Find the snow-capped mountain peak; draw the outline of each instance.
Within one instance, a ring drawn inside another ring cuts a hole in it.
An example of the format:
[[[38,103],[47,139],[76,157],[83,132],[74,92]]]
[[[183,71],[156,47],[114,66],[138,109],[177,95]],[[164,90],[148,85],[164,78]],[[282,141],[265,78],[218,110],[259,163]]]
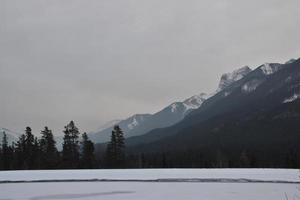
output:
[[[204,101],[208,98],[208,95],[204,93],[202,93],[198,95],[195,95],[189,98],[184,101],[183,102],[184,107],[185,105],[186,111],[193,109],[196,109],[200,107]]]
[[[223,74],[220,81],[219,86],[217,92],[221,91],[232,84],[233,83],[241,79],[251,72],[252,70],[247,66],[246,66],[229,73]]]
[[[275,63],[267,63],[263,64],[261,67],[260,65],[260,70],[266,75],[270,75],[276,72],[280,69],[281,64]]]

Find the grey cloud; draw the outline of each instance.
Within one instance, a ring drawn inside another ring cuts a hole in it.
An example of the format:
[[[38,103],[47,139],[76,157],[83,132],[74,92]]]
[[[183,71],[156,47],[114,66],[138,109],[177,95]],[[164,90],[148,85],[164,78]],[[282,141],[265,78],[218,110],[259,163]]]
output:
[[[59,133],[67,122],[72,119],[78,122],[82,130],[89,131],[114,118],[122,118],[135,113],[152,113],[173,101],[181,100],[196,93],[213,91],[221,74],[244,65],[256,66],[264,62],[283,62],[292,57],[299,57],[300,14],[298,10],[300,4],[299,0],[255,0],[251,1],[229,0],[190,0],[186,1],[172,0],[89,0],[85,1],[77,0],[29,0],[25,1],[15,0],[0,0],[0,7],[0,126],[22,131],[26,125],[31,125],[37,132],[46,124]]]

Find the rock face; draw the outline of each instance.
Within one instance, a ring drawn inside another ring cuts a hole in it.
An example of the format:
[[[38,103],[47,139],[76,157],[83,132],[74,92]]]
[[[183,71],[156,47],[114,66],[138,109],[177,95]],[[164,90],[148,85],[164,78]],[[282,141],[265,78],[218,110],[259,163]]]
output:
[[[241,79],[251,72],[252,70],[247,66],[246,66],[229,73],[223,74],[220,81],[219,86],[217,90],[218,92],[223,90],[228,87],[233,83]]]

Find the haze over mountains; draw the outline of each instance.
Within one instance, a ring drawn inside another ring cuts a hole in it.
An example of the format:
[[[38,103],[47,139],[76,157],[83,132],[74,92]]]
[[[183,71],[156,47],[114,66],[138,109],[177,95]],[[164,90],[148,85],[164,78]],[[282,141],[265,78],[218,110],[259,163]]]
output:
[[[182,120],[193,111],[201,107],[206,100],[214,101],[214,99],[221,99],[231,94],[234,89],[239,86],[240,80],[249,75],[241,89],[242,93],[248,93],[255,90],[265,79],[268,76],[280,70],[283,65],[278,63],[265,63],[253,71],[247,66],[237,69],[230,73],[222,74],[219,85],[215,93],[210,95],[204,94],[196,95],[181,102],[176,102],[166,107],[160,111],[152,115],[150,114],[136,114],[124,120],[116,121],[103,129],[89,134],[90,137],[96,142],[105,142],[109,141],[113,126],[117,124],[123,129],[126,137],[139,136],[149,132],[150,131],[155,129],[168,127],[174,125]],[[296,59],[292,59],[285,63],[288,64],[293,63]]]
[[[246,66],[229,73],[222,75],[219,85],[215,93],[209,95],[202,93],[191,97],[181,102],[175,102],[171,104],[154,114],[136,114],[124,120],[115,120],[109,122],[93,133],[89,133],[89,137],[96,143],[105,143],[110,140],[111,131],[114,125],[118,124],[123,130],[127,139],[126,141],[129,151],[154,152],[167,151],[184,151],[187,149],[202,149],[202,151],[210,151],[212,146],[216,149],[226,149],[231,153],[233,148],[238,152],[243,151],[240,149],[246,148],[252,152],[254,148],[261,149],[267,148],[271,151],[271,145],[286,146],[286,149],[293,148],[299,140],[297,122],[300,115],[299,99],[300,97],[300,60],[292,59],[284,64],[276,63],[265,63],[253,70]],[[9,142],[16,141],[18,134],[3,128],[1,128],[0,135],[4,130],[8,136]],[[63,138],[59,138],[57,141],[59,146]]]
[[[94,133],[90,133],[89,136],[93,141],[98,142],[106,142],[110,140],[111,133],[113,126],[118,124],[121,127],[125,134],[126,138],[134,136],[142,135],[156,128],[161,128],[170,126],[180,121],[188,114],[193,110],[199,108],[206,99],[207,99],[208,95],[201,93],[201,94],[193,96],[187,99],[182,102],[175,102],[168,106],[164,108],[160,111],[154,114],[136,114],[124,120],[118,121],[120,120],[113,121],[109,123],[109,127],[106,126],[101,130]]]
[[[243,78],[231,84],[215,95],[205,101],[202,106],[192,112],[188,115],[180,122],[170,127],[153,130],[144,135],[127,139],[127,145],[131,152],[151,153],[156,155],[161,153],[172,161],[172,165],[184,167],[184,163],[199,165],[203,166],[208,160],[218,161],[215,167],[232,167],[229,163],[238,163],[241,157],[247,157],[247,162],[253,162],[253,165],[263,167],[273,166],[284,167],[287,162],[290,167],[298,166],[300,146],[300,130],[299,126],[300,114],[300,59],[290,61],[285,64],[271,63],[264,64],[249,73]],[[189,155],[197,156],[192,158]],[[269,155],[277,155],[274,157]]]

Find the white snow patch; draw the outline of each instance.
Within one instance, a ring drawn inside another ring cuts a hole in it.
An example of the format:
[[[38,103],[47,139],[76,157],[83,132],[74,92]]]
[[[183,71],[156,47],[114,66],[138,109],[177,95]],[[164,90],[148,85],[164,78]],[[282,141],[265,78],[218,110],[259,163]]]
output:
[[[173,103],[171,106],[171,112],[173,112],[173,113],[177,111],[177,107],[178,107],[177,103]]]
[[[265,75],[270,75],[276,72],[280,69],[280,64],[275,64],[265,63],[265,64],[260,67],[260,68]]]
[[[243,85],[241,89],[242,89],[242,92],[249,93],[255,91],[258,86],[259,86],[261,82],[257,80],[254,80],[250,81]]]
[[[128,128],[131,130],[135,128],[135,127],[139,125],[138,121],[137,121],[136,117],[134,117],[132,122],[129,124],[128,123]]]
[[[189,111],[190,110],[198,109],[209,96],[210,95],[204,94],[206,93],[202,93],[198,95],[195,95],[184,101],[183,104],[185,108],[185,112]]]
[[[228,92],[224,92],[224,97],[226,97],[230,95],[232,93]]]
[[[294,95],[290,97],[285,99],[283,102],[284,103],[289,103],[294,101],[300,98],[300,94],[294,94]]]

